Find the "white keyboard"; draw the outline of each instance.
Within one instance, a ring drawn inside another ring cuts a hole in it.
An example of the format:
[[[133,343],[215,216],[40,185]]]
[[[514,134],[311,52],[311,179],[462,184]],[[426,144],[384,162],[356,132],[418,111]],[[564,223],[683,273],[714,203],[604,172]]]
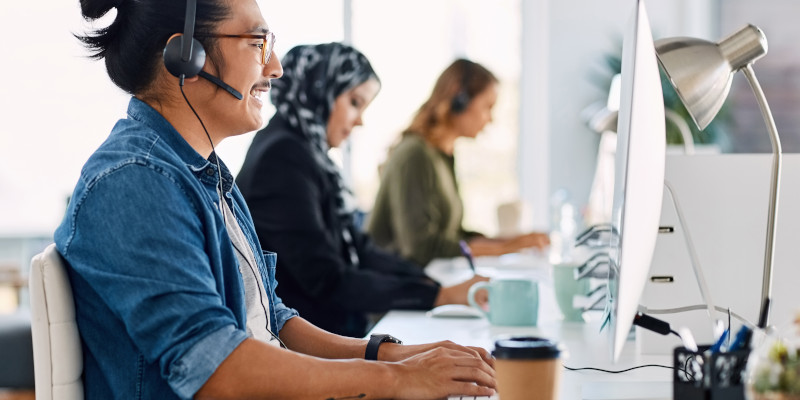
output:
[[[448,400],[499,400],[499,397],[496,395],[490,397],[488,396],[452,396],[448,397]]]

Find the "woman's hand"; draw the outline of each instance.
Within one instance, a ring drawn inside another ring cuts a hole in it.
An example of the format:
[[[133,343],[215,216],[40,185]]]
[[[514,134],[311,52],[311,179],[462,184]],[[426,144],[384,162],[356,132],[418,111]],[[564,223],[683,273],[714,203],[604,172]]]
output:
[[[447,304],[461,304],[468,305],[467,295],[471,286],[478,282],[490,280],[489,278],[475,274],[472,278],[459,284],[447,287],[441,287],[434,302],[434,307]],[[482,305],[488,302],[488,295],[484,289],[477,292],[475,299],[477,303]]]
[[[538,232],[533,232],[514,237],[506,241],[507,246],[511,253],[525,248],[537,248],[541,250],[549,246],[550,243],[549,234]]]
[[[549,234],[540,232],[534,232],[507,238],[482,238],[480,237],[470,240],[469,245],[474,256],[497,256],[505,254],[517,252],[526,248],[536,248],[542,250],[548,247],[550,243]]]

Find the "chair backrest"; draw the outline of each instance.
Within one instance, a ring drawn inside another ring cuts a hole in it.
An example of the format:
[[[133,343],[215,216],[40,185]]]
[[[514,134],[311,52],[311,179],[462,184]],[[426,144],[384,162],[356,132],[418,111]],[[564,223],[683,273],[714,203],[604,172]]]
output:
[[[81,343],[76,321],[74,301],[72,291],[62,258],[54,244],[50,244],[43,252],[32,258],[29,281],[31,314],[31,326],[33,342],[35,384],[36,400],[79,400],[84,398],[83,384],[82,380],[83,362]]]

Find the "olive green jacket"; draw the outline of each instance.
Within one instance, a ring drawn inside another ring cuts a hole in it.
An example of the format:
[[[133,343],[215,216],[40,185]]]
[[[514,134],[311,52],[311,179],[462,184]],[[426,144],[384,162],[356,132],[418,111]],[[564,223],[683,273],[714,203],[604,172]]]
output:
[[[463,207],[456,180],[453,157],[428,144],[422,137],[408,133],[391,152],[382,169],[381,184],[374,206],[369,218],[367,230],[377,244],[423,266],[435,258],[454,257],[460,255],[459,241],[473,234],[462,229]]]

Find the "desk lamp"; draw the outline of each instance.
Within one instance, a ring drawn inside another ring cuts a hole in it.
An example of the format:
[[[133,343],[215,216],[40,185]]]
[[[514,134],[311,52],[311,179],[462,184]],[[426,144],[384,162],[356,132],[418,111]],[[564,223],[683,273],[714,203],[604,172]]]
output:
[[[782,152],[778,132],[764,94],[755,76],[752,64],[767,53],[767,41],[762,31],[754,25],[749,25],[717,43],[694,38],[683,37],[662,39],[654,41],[658,60],[699,130],[705,129],[719,111],[730,90],[733,74],[742,70],[754,92],[769,133],[772,146],[773,156],[766,242],[762,284],[761,304],[768,304],[772,290],[772,274],[781,168]]]

